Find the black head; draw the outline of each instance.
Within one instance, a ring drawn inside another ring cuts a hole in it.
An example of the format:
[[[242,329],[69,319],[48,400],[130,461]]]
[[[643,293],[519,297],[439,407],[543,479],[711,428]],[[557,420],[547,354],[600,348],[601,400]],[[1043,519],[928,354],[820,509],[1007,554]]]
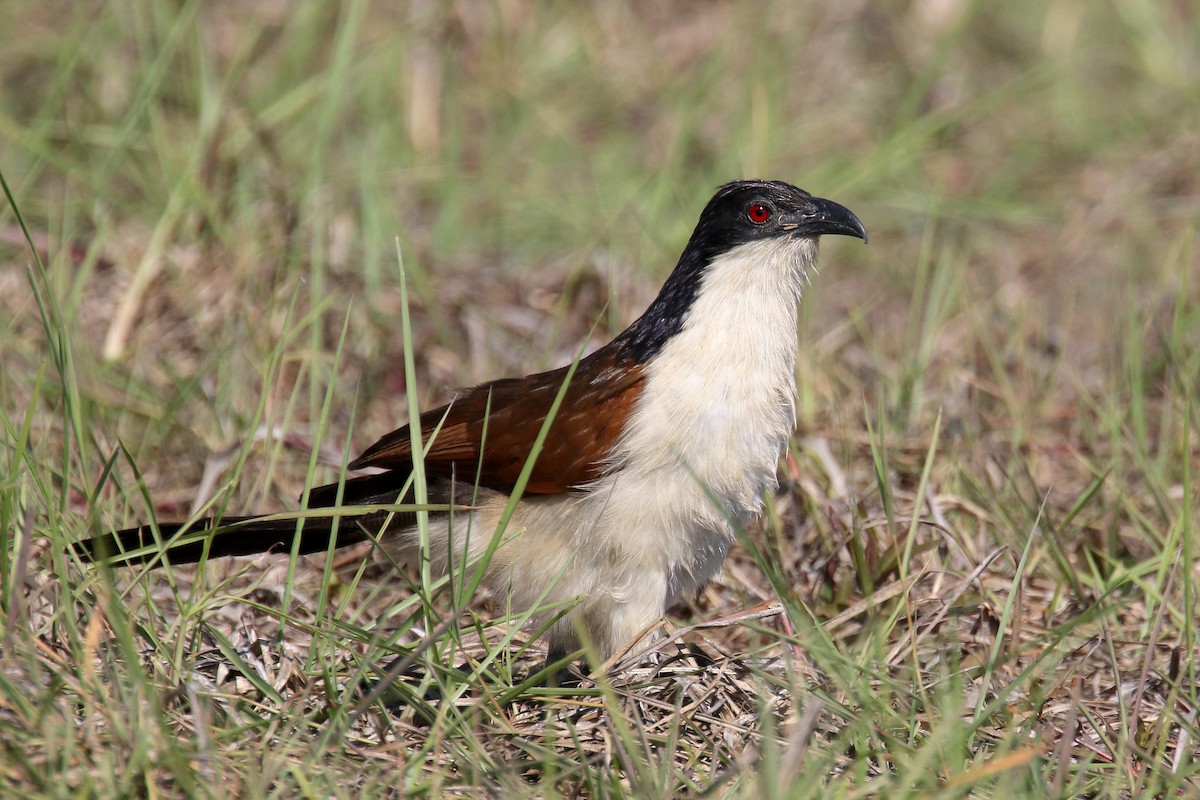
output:
[[[867,233],[861,221],[848,209],[834,202],[820,198],[787,183],[778,181],[743,180],[729,183],[720,188],[704,209],[687,249],[707,261],[741,244],[787,235],[797,236],[848,235],[867,240]]]
[[[720,256],[741,245],[784,236],[815,237],[822,235],[848,235],[867,240],[867,232],[861,221],[847,208],[781,181],[741,180],[723,185],[707,204],[677,265],[655,300],[643,315],[613,342],[622,356],[644,363],[654,355],[666,340],[679,331],[698,291],[705,268]]]

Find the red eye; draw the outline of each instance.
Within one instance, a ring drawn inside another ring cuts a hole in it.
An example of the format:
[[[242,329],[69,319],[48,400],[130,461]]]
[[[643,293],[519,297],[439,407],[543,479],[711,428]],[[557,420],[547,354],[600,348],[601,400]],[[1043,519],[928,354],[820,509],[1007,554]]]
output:
[[[771,208],[761,203],[751,203],[746,210],[746,214],[749,220],[756,224],[762,224],[768,221],[772,214]]]

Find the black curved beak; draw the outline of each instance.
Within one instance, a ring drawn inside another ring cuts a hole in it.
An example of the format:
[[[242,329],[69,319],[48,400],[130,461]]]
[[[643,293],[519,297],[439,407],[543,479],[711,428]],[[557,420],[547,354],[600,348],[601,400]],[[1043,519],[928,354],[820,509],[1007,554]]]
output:
[[[835,202],[822,198],[813,196],[808,199],[809,208],[794,214],[793,219],[786,222],[783,226],[804,235],[845,235],[860,238],[866,243],[868,239],[867,231],[859,218],[847,208]]]

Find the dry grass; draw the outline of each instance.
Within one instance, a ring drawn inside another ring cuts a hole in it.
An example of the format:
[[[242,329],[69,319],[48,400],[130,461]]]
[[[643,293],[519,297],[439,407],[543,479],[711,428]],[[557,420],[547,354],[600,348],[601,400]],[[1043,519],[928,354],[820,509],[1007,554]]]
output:
[[[0,527],[8,542],[0,559],[0,782],[27,796],[477,795],[482,796],[1186,796],[1199,791],[1196,498],[1200,261],[1194,244],[1200,210],[1200,13],[1192,3],[738,3],[565,6],[501,3],[5,5],[0,52],[0,168],[46,267],[39,267],[10,206],[0,218]],[[403,350],[416,354],[423,406],[461,384],[563,364],[587,338],[619,331],[652,297],[714,185],[747,175],[784,178],[853,207],[872,231],[870,248],[828,240],[800,333],[800,422],[770,513],[731,556],[720,579],[666,621],[659,654],[551,689],[536,673],[542,653],[493,608],[454,605],[359,551],[292,564],[277,556],[212,563],[205,569],[106,573],[65,558],[64,543],[147,516],[181,517],[208,503],[242,513],[291,508],[304,485],[332,479],[344,458],[407,417]],[[404,652],[414,664],[393,709],[358,700],[358,682]],[[401,337],[394,236],[403,248],[415,331]]]

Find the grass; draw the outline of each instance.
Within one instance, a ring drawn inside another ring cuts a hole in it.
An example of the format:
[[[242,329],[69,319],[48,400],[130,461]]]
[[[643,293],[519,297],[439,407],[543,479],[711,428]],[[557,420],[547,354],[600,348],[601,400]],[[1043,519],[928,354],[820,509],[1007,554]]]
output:
[[[1200,8],[1152,2],[618,4],[31,3],[0,7],[0,170],[13,195],[0,214],[0,715],[0,792],[29,796],[362,796],[1167,797],[1197,792],[1196,472],[1200,357],[1200,134]],[[452,387],[569,363],[584,342],[620,331],[651,299],[716,184],[746,175],[783,178],[852,207],[871,229],[871,246],[825,241],[822,272],[801,307],[798,437],[780,468],[784,486],[715,582],[668,621],[713,660],[620,670],[570,691],[548,688],[529,674],[537,646],[450,591],[357,555],[210,563],[204,570],[102,571],[66,557],[63,544],[132,521],[220,509],[243,513],[290,510],[305,487],[337,478],[337,464]],[[356,681],[417,642],[423,645],[402,711],[355,704]],[[396,240],[402,250],[408,296],[401,295]],[[468,681],[444,666],[478,665]],[[419,388],[406,393],[406,353]]]

